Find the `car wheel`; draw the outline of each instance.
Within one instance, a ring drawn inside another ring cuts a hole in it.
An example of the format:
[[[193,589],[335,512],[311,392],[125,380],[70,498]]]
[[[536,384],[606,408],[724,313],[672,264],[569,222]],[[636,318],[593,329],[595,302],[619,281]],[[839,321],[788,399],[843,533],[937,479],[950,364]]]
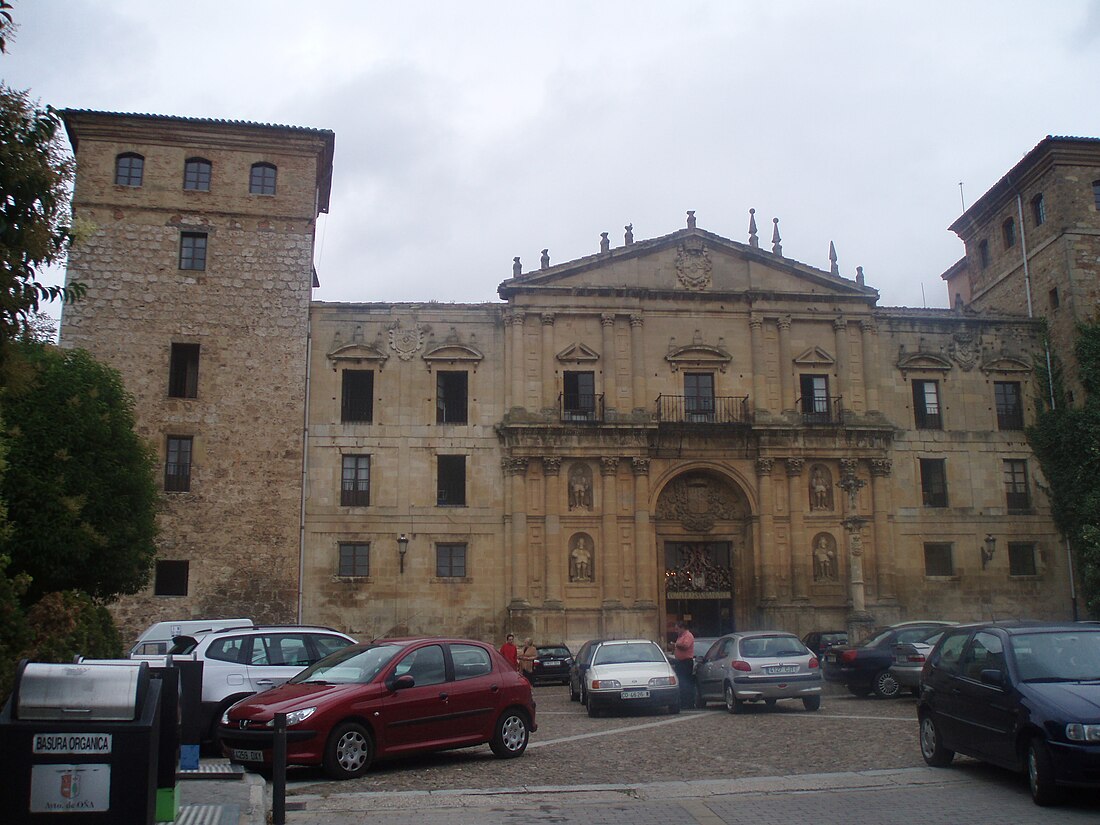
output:
[[[732,714],[739,712],[742,708],[742,702],[736,698],[731,684],[726,683],[724,693],[725,705],[728,712]]]
[[[529,724],[525,715],[521,711],[510,709],[504,712],[497,721],[494,733],[489,745],[494,753],[498,758],[514,758],[523,754],[526,749],[529,739]]]
[[[764,700],[765,704],[768,708],[776,708],[777,700],[773,698],[768,698]]]
[[[566,683],[569,685],[569,695],[570,701],[578,701],[580,697],[580,693],[574,690],[571,681]]]
[[[346,779],[358,777],[365,773],[373,760],[374,744],[368,731],[359,723],[347,722],[336,727],[330,735],[326,744],[323,761],[325,772],[334,779]]]
[[[944,767],[952,763],[955,752],[943,746],[938,728],[931,714],[926,714],[921,717],[919,725],[919,737],[921,753],[924,760],[929,766],[938,767]]]
[[[589,697],[585,704],[587,709],[588,716],[591,718],[595,718],[599,716],[599,711],[594,702]]]
[[[875,696],[879,698],[893,698],[897,697],[900,691],[900,686],[895,677],[891,674],[889,670],[883,670],[878,673],[873,680],[872,687]]]
[[[1027,757],[1027,772],[1030,789],[1033,800],[1037,805],[1046,806],[1058,804],[1062,798],[1062,792],[1055,783],[1054,776],[1054,767],[1047,747],[1041,738],[1035,737],[1029,742]]]
[[[707,706],[707,701],[702,692],[702,689],[697,682],[695,690],[695,707],[698,709],[705,709]]]
[[[587,693],[583,681],[580,686],[579,695],[579,700],[581,704],[587,706]]]
[[[669,713],[673,715],[681,713],[681,703],[678,701],[667,706]]]
[[[821,705],[821,699],[820,695],[816,695],[812,696],[807,696],[802,698],[802,702],[806,711],[818,711]]]

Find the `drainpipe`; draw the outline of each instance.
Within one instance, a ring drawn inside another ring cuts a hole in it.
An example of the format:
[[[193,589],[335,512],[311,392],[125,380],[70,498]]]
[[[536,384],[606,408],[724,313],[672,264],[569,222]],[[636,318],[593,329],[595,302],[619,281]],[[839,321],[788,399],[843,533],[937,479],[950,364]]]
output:
[[[308,476],[308,429],[311,381],[310,375],[311,371],[312,338],[311,329],[311,316],[307,311],[306,359],[305,372],[305,392],[303,416],[302,449],[302,473],[300,486],[299,547],[296,617],[297,624],[303,624],[303,590],[305,559],[306,515],[306,507]]]

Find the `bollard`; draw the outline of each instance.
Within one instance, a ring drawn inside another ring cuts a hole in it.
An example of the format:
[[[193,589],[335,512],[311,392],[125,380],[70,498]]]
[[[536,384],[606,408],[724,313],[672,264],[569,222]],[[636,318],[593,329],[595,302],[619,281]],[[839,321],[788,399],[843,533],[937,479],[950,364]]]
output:
[[[273,763],[272,768],[273,784],[272,819],[273,825],[285,825],[286,764],[287,752],[287,713],[275,713],[274,718],[274,737],[272,757]]]

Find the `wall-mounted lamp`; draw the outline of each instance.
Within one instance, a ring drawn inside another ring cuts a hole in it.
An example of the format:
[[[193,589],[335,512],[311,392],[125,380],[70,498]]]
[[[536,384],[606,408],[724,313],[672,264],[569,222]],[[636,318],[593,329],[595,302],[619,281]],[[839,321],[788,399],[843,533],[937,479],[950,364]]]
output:
[[[404,562],[408,547],[409,539],[406,534],[402,533],[397,538],[400,562],[400,571],[403,575],[404,569]]]
[[[995,553],[996,539],[992,534],[986,534],[984,541],[984,546],[980,547],[982,568],[983,570],[987,567],[988,563],[992,561]]]

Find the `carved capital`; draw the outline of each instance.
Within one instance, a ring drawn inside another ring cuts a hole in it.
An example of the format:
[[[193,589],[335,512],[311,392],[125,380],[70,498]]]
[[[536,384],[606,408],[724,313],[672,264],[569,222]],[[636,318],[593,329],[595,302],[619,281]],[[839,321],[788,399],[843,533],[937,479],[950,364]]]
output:
[[[631,314],[629,317],[629,323],[632,328],[642,328],[644,320],[642,315],[638,314]]]
[[[601,475],[606,476],[614,476],[617,472],[620,459],[617,457],[603,457],[600,459],[601,463]]]
[[[509,475],[521,475],[526,473],[528,466],[528,458],[506,457],[502,459],[502,467],[505,473]]]
[[[560,472],[562,460],[561,457],[555,456],[548,456],[542,458],[544,476],[557,476]]]
[[[871,475],[875,477],[887,477],[891,475],[892,469],[892,461],[889,459],[873,459],[870,461]]]
[[[513,326],[523,326],[525,321],[525,314],[521,312],[512,312],[507,319],[507,323]]]
[[[756,474],[760,477],[770,476],[772,472],[775,461],[773,458],[758,458],[756,461]]]
[[[853,477],[856,475],[858,467],[858,459],[840,459],[839,463],[840,465],[842,477]]]
[[[610,313],[605,313],[600,315],[600,322],[603,327],[613,327],[615,322],[615,315]]]
[[[835,331],[839,332],[844,331],[847,327],[847,320],[842,316],[838,316],[833,322],[833,327]]]
[[[800,476],[803,471],[805,463],[805,459],[798,457],[786,458],[786,469],[788,477],[795,477]]]
[[[632,468],[634,475],[639,476],[648,475],[649,471],[650,461],[649,457],[635,457],[631,459],[632,463]]]
[[[750,329],[756,332],[762,331],[763,325],[763,319],[760,317],[755,315],[750,318],[749,323]]]
[[[792,320],[790,315],[779,316],[777,322],[778,328],[782,331],[790,331]]]
[[[541,323],[545,326],[553,326],[555,321],[555,317],[554,313],[547,312],[541,314]]]
[[[860,325],[861,331],[866,334],[877,334],[878,329],[873,320],[861,320]]]

